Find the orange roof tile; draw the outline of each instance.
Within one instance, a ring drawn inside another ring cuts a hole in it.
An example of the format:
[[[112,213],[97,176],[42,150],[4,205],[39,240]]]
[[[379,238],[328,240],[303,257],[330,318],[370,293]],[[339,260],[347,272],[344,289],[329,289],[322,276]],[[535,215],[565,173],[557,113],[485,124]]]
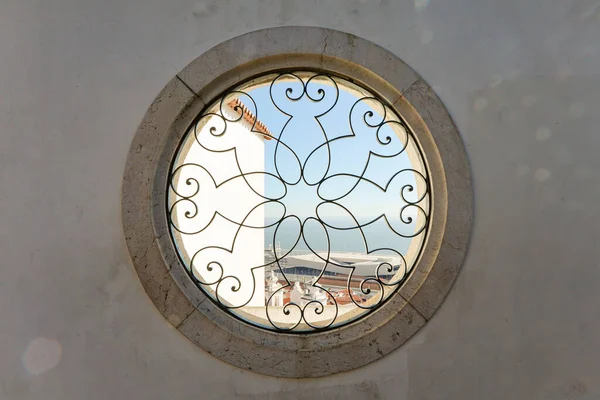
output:
[[[258,120],[256,116],[243,104],[239,98],[235,98],[227,104],[233,109],[237,112],[242,111],[244,120],[253,125],[253,132],[262,134],[263,138],[267,140],[271,140],[273,136],[265,124]]]

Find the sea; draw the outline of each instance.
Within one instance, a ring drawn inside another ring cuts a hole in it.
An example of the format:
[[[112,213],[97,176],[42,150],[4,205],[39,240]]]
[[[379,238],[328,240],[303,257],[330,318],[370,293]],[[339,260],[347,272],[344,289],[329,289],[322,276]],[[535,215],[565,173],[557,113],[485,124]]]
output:
[[[342,217],[333,217],[325,219],[329,226],[325,226],[314,220],[305,220],[302,236],[300,232],[300,225],[297,220],[289,218],[272,227],[265,229],[265,248],[280,247],[285,250],[293,249],[295,254],[311,252],[310,250],[321,252],[329,250],[333,252],[349,252],[366,254],[377,249],[393,249],[404,255],[413,239],[401,237],[389,228],[383,217],[368,225],[363,227],[362,231],[356,227],[356,223],[350,218]],[[377,254],[395,254],[390,250],[380,250]],[[360,218],[360,222],[372,220],[378,217]],[[275,219],[266,218],[267,225],[275,223]],[[335,229],[338,228],[350,228],[354,229]]]

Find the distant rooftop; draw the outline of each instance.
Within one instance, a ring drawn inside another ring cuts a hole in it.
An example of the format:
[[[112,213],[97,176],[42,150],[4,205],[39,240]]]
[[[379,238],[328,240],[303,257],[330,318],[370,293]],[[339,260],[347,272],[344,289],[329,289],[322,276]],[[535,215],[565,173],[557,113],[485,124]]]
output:
[[[240,109],[243,113],[243,119],[253,126],[253,132],[262,135],[263,139],[270,140],[274,137],[272,134],[264,123],[257,119],[257,117],[243,104],[239,98],[236,98],[231,101],[227,105],[233,109],[233,110],[239,113]]]

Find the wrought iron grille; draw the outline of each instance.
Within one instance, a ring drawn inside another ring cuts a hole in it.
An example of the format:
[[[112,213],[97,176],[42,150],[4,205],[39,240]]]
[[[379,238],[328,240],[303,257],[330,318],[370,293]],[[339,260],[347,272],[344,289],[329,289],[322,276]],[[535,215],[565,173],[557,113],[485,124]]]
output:
[[[171,165],[167,204],[167,213],[172,237],[181,261],[193,282],[216,304],[233,315],[259,327],[284,332],[313,332],[332,328],[354,321],[379,307],[405,282],[419,257],[427,234],[430,211],[430,187],[425,160],[411,128],[384,100],[349,80],[329,74],[297,71],[268,74],[244,83],[224,94],[198,116],[187,132]]]

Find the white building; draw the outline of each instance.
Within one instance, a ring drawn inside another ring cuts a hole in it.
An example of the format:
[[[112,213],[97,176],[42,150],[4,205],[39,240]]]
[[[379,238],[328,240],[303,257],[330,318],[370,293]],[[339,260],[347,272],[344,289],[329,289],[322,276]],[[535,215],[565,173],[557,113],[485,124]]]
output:
[[[217,280],[221,271],[215,264],[211,264],[212,272],[206,267],[212,262],[219,262],[223,268],[223,275],[238,278],[225,278],[220,286],[213,284],[208,287],[216,292],[220,301],[229,306],[265,306],[265,279],[264,268],[255,268],[264,265],[264,231],[258,227],[264,226],[264,206],[253,209],[265,199],[255,193],[264,193],[264,176],[260,174],[241,175],[240,169],[245,174],[264,171],[264,141],[272,139],[270,132],[238,98],[224,102],[222,110],[218,102],[208,112],[221,113],[226,120],[218,116],[211,116],[200,119],[196,127],[197,142],[192,131],[185,144],[186,152],[182,150],[176,165],[199,164],[207,171],[197,167],[184,167],[176,177],[176,187],[185,188],[186,180],[191,177],[199,182],[200,190],[192,199],[197,206],[198,215],[191,219],[185,217],[186,207],[179,207],[172,217],[180,225],[187,224],[186,232],[196,232],[206,227],[202,232],[191,235],[177,235],[183,248],[181,252],[188,255],[190,265],[192,258],[201,249],[212,247],[201,251],[195,256],[193,265],[195,276],[203,282],[211,283]],[[215,247],[234,250],[229,252]],[[223,151],[234,147],[236,151]],[[215,211],[224,217],[217,215],[212,219]],[[217,130],[211,134],[211,127]],[[238,290],[230,290],[232,286]],[[254,288],[250,282],[255,282]]]

